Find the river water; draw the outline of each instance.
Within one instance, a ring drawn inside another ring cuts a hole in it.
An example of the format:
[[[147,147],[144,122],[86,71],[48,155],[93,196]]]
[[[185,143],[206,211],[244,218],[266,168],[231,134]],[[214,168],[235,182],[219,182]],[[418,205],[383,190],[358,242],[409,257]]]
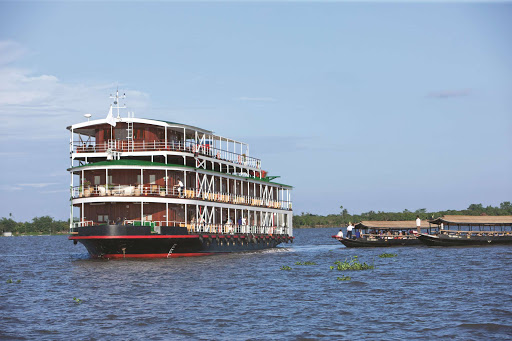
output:
[[[295,244],[267,251],[193,258],[146,260],[91,260],[82,244],[75,245],[64,236],[43,236],[0,238],[0,339],[25,340],[31,339],[46,340],[76,339],[85,340],[318,340],[363,339],[367,340],[418,339],[502,340],[512,338],[512,246],[435,248],[421,247],[347,249],[331,237],[337,228],[318,229],[295,229]],[[374,270],[340,272],[329,268],[333,262],[357,255],[361,261],[375,264]],[[378,258],[384,252],[398,254],[393,258]],[[336,280],[343,275],[351,276],[350,282]],[[294,265],[305,260],[318,265]],[[280,270],[281,266],[290,266],[292,270]]]

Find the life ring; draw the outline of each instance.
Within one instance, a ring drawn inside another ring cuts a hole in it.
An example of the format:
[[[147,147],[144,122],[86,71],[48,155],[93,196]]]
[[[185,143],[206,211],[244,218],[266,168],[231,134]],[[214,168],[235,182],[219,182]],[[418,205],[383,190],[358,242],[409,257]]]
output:
[[[219,153],[218,151],[216,155],[217,159],[220,159],[221,155],[220,151]]]

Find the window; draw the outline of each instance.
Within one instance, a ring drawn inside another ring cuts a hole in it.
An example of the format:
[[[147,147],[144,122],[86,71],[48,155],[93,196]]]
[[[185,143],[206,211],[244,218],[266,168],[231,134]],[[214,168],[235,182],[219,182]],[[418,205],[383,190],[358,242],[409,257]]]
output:
[[[141,184],[141,178],[140,174],[138,175],[137,176],[137,184]]]
[[[144,129],[140,128],[136,128],[134,131],[134,139],[144,139],[145,135],[144,133]]]
[[[152,174],[150,175],[149,176],[150,184],[155,184],[156,182],[156,175]]]
[[[109,175],[108,178],[108,182],[109,184],[113,184],[113,180],[112,175]]]
[[[107,215],[98,215],[98,222],[104,222],[108,224],[109,220],[109,216]]]
[[[94,183],[95,185],[99,185],[100,183],[100,176],[94,176]]]

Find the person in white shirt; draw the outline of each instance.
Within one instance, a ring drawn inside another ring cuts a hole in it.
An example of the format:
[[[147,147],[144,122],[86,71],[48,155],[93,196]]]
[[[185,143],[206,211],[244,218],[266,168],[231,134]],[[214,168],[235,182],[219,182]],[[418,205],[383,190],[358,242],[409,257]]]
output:
[[[336,236],[338,238],[343,238],[343,233],[341,228]]]
[[[354,227],[351,223],[350,221],[349,224],[347,227],[347,236],[346,238],[350,239],[352,236],[352,231]]]
[[[179,198],[180,197],[184,196],[183,195],[184,189],[184,185],[180,178],[177,179],[178,183],[178,184],[174,186],[178,187]]]
[[[418,233],[421,233],[421,220],[418,215],[416,219],[416,224]]]

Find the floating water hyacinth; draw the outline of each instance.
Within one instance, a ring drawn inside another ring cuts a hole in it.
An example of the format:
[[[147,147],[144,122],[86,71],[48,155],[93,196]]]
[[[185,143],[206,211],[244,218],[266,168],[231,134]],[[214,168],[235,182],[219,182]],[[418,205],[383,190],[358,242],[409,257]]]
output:
[[[345,259],[345,262],[337,261],[334,264],[337,266],[330,266],[331,270],[335,269],[340,271],[353,270],[362,270],[375,269],[374,264],[370,265],[366,263],[360,263],[357,256],[353,256],[350,260]]]
[[[296,262],[295,265],[317,265],[317,263],[313,262]]]
[[[83,301],[81,299],[74,297],[73,296],[73,300],[78,304],[79,304]]]
[[[384,253],[378,256],[381,258],[388,258],[397,257],[397,254],[388,253]]]
[[[284,270],[292,270],[292,268],[288,266],[281,266],[281,268],[279,269]]]

